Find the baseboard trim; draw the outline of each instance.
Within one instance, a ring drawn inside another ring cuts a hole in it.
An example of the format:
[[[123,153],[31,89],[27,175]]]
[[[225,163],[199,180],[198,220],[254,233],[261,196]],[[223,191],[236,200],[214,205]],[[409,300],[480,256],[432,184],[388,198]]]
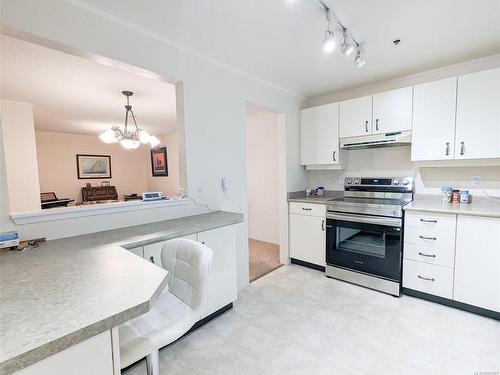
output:
[[[231,302],[213,313],[194,324],[186,334],[181,337],[181,338],[187,335],[192,332],[208,323],[220,315],[233,308],[233,302]]]
[[[500,313],[490,310],[471,305],[464,303],[433,295],[411,289],[406,288],[402,287],[402,294],[423,299],[432,302],[437,303],[472,313],[490,318],[496,320],[500,320]]]
[[[197,322],[182,336],[178,339],[171,343],[159,349],[161,350],[170,346],[174,344],[183,338],[211,321],[220,315],[233,308],[233,301],[208,316]],[[121,368],[121,372],[127,371],[129,369],[135,366],[144,360],[146,358],[143,358],[122,369]]]
[[[293,258],[289,258],[291,259],[291,263],[294,264],[300,265],[306,267],[320,271],[325,272],[325,266],[322,266],[311,263]]]

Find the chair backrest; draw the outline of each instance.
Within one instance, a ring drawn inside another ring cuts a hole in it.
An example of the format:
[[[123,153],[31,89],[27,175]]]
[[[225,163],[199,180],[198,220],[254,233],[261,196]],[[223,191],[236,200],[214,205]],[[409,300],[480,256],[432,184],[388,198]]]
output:
[[[163,267],[169,271],[168,278],[168,288],[171,293],[188,305],[197,313],[202,314],[206,307],[208,296],[210,271],[212,262],[213,254],[212,249],[205,245],[193,240],[181,238],[168,241],[162,248],[161,257]]]

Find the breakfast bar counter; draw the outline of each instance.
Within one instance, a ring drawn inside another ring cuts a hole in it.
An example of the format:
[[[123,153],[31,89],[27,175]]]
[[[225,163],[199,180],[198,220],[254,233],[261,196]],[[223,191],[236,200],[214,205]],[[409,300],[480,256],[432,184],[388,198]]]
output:
[[[1,288],[0,311],[0,374],[8,374],[24,368],[121,324],[148,311],[167,283],[167,271],[125,250],[195,233],[243,222],[243,214],[216,211],[186,217],[49,241],[32,250],[22,251],[0,251],[0,282]]]

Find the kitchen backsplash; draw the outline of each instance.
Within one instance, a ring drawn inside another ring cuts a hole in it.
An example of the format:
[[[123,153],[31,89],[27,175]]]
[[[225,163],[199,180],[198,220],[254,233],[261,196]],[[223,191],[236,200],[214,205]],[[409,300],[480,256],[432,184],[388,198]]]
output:
[[[472,195],[485,196],[483,190],[491,195],[500,196],[500,166],[491,167],[416,167],[415,163],[410,161],[410,146],[401,147],[355,150],[347,151],[347,169],[338,171],[309,171],[309,187],[322,186],[330,190],[343,190],[343,177],[350,176],[380,177],[385,176],[415,176],[415,190],[417,194],[440,194],[440,186],[449,186],[460,188],[469,189]],[[473,188],[472,183],[473,176],[481,176],[481,188]]]

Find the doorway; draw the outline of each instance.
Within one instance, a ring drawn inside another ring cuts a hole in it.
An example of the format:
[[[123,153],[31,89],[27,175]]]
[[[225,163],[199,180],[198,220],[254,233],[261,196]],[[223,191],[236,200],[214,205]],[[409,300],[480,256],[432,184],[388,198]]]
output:
[[[247,180],[248,202],[249,279],[250,283],[282,266],[280,251],[280,235],[281,229],[280,220],[284,186],[284,159],[283,148],[284,138],[283,122],[284,115],[264,108],[247,102],[246,113],[247,153]]]

